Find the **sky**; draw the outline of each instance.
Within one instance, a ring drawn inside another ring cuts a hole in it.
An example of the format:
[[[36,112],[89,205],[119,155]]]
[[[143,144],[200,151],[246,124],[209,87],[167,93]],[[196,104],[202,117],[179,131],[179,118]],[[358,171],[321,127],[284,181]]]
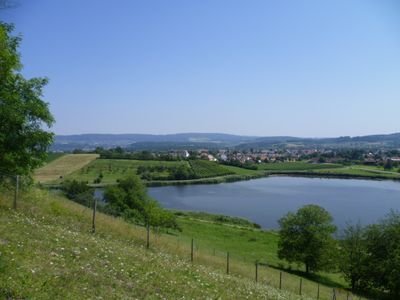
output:
[[[286,135],[308,137],[350,136],[400,132],[400,2],[395,0],[329,0],[325,1],[313,0],[225,0],[148,0],[144,1],[124,0],[109,1],[97,0],[20,0],[15,8],[0,11],[0,20],[13,23],[23,39],[20,49],[26,77],[48,77],[50,81],[44,92],[44,100],[48,102],[57,122],[52,129],[57,134],[104,133],[143,133],[162,134],[182,132],[213,132],[265,136]]]

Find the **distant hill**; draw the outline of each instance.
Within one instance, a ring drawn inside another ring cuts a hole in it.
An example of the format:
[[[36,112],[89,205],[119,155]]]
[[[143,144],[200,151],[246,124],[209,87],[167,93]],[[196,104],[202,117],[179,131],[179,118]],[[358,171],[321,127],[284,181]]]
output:
[[[242,143],[236,147],[239,149],[244,149],[279,148],[286,148],[290,147],[294,148],[299,147],[332,148],[400,148],[400,133],[393,133],[395,134],[377,135],[372,135],[351,137],[347,136],[334,138],[309,138],[287,137],[264,137],[258,138],[250,142]]]
[[[173,149],[198,149],[202,148],[213,149],[227,148],[246,149],[280,148],[295,147],[330,147],[334,148],[343,147],[349,148],[362,147],[372,148],[377,147],[400,148],[400,133],[381,135],[372,135],[351,137],[347,136],[334,138],[303,138],[287,136],[265,137],[247,136],[216,133],[179,133],[177,134],[158,135],[144,134],[92,134],[70,135],[57,135],[53,144],[51,150],[56,151],[71,151],[75,149],[91,150],[97,147],[102,147],[109,148],[119,146],[137,151],[142,150],[152,150],[165,151]]]
[[[176,134],[159,135],[143,134],[92,134],[70,135],[56,135],[52,150],[70,151],[77,148],[84,149],[93,149],[99,146],[108,148],[118,146],[127,147],[132,149],[143,150],[150,148],[150,150],[156,149],[165,150],[179,148],[213,148],[213,146],[222,147],[232,147],[241,143],[253,141],[258,137],[251,136],[245,136],[216,133],[180,133]]]

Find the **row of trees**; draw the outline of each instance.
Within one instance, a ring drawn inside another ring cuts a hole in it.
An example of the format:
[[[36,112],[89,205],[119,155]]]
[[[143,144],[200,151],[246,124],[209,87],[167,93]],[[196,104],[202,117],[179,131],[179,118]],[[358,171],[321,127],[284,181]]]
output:
[[[400,214],[392,212],[384,219],[376,224],[363,227],[359,224],[349,224],[343,231],[338,239],[334,239],[333,235],[338,229],[332,224],[332,218],[326,210],[316,205],[308,205],[301,208],[295,213],[289,213],[279,220],[280,228],[280,239],[278,247],[278,257],[292,263],[301,263],[305,265],[306,273],[316,272],[321,270],[332,271],[340,271],[351,286],[353,291],[364,291],[385,293],[394,299],[399,299],[400,295]]]

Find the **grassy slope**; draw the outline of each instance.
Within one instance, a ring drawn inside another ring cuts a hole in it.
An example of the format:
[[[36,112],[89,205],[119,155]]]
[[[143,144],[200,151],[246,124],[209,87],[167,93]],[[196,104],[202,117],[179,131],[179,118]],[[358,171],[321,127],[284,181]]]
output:
[[[235,275],[225,275],[223,270],[197,263],[191,264],[187,258],[182,259],[182,254],[175,244],[171,247],[171,237],[157,236],[156,240],[152,240],[152,250],[144,250],[144,230],[114,218],[99,214],[97,224],[97,234],[89,233],[90,210],[64,199],[38,190],[25,196],[19,204],[19,211],[16,213],[8,208],[11,200],[2,195],[0,201],[0,298],[55,299],[85,299],[89,298],[118,299],[138,298],[143,299],[181,298],[266,299],[297,299],[298,297],[286,291],[281,291],[263,284],[257,284],[252,280]],[[207,260],[207,257],[196,255],[196,261]]]
[[[260,284],[253,284],[255,259],[274,265],[280,263],[276,256],[277,233],[260,231],[244,227],[216,224],[212,222],[185,217],[178,220],[183,228],[183,233],[152,235],[150,252],[144,249],[145,232],[143,228],[132,225],[111,217],[99,214],[97,220],[97,235],[90,234],[91,211],[62,197],[37,190],[24,196],[24,200],[19,203],[19,212],[15,213],[8,208],[12,201],[0,195],[0,298],[8,296],[12,297],[49,299],[60,298],[92,298],[101,296],[105,298],[175,298],[179,297],[194,298],[265,298],[276,299],[278,292],[274,287],[279,287],[279,269],[260,267],[259,276]],[[300,277],[283,272],[283,288],[297,294]],[[317,287],[316,283],[303,278],[303,294],[315,297]],[[189,262],[191,237],[195,237],[195,263],[193,267]],[[227,249],[231,252],[231,276],[224,275]],[[321,299],[331,299],[331,289],[321,285]],[[296,299],[294,295],[283,291],[280,299]],[[345,293],[341,292],[336,299],[345,299]]]
[[[98,157],[98,154],[66,154],[52,161],[36,171],[35,176],[36,181],[43,183],[50,182],[56,180],[60,178],[60,176],[65,176],[73,172],[82,168]]]

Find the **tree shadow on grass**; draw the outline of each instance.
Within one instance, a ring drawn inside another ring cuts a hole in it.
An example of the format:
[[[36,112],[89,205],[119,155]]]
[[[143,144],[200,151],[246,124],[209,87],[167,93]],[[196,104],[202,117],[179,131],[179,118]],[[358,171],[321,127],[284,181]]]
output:
[[[307,279],[314,282],[334,288],[348,289],[348,287],[322,275],[313,273],[308,273],[308,274],[304,271],[288,268],[281,266],[276,265],[264,264],[266,266],[274,269],[283,271],[287,273],[299,276]]]

